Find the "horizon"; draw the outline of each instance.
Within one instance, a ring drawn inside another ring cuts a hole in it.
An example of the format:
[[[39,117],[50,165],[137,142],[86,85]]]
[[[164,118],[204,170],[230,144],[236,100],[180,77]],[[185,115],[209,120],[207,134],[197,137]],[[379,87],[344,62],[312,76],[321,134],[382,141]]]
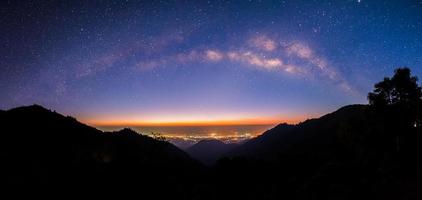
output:
[[[82,119],[81,121],[87,124],[98,127],[117,126],[172,126],[176,127],[181,126],[231,126],[254,125],[274,125],[282,123],[295,124],[304,121],[301,119],[286,120],[274,119],[243,119],[221,120],[186,120],[172,121],[158,120],[140,121],[136,120],[132,121],[86,121]],[[309,119],[308,117],[304,120]]]
[[[281,124],[296,125],[300,124],[312,119],[317,119],[321,117],[335,112],[342,108],[353,105],[368,105],[366,104],[353,104],[349,105],[343,106],[320,116],[310,117],[303,120],[292,122],[288,122],[284,121],[271,123],[240,123],[237,121],[224,121],[224,123],[213,121],[209,121],[202,123],[197,121],[189,122],[163,123],[122,123],[112,124],[108,123],[104,124],[94,124],[75,118],[78,121],[89,126],[96,128],[104,132],[111,132],[120,131],[126,128],[128,128],[140,134],[152,137],[152,138],[163,137],[169,142],[182,149],[185,149],[203,140],[218,140],[228,144],[239,144],[259,136]],[[23,106],[7,109],[9,110],[24,107],[39,106],[50,111],[66,116],[75,117],[73,116],[64,114],[59,111],[50,109],[42,105],[36,104]]]
[[[349,105],[345,105],[325,113],[310,115],[309,116],[297,117],[287,118],[289,117],[281,118],[251,118],[229,119],[220,119],[198,120],[161,120],[148,120],[144,121],[140,120],[109,120],[103,121],[94,119],[94,120],[79,117],[74,115],[50,108],[44,105],[38,104],[30,104],[28,105],[23,105],[2,109],[6,111],[12,109],[20,107],[25,107],[34,105],[38,105],[45,108],[62,114],[68,116],[75,117],[79,121],[91,126],[98,127],[119,127],[144,126],[148,126],[152,127],[157,126],[171,126],[175,127],[182,126],[244,126],[267,125],[275,125],[284,123],[293,125],[311,119],[317,118],[334,111],[340,108]]]

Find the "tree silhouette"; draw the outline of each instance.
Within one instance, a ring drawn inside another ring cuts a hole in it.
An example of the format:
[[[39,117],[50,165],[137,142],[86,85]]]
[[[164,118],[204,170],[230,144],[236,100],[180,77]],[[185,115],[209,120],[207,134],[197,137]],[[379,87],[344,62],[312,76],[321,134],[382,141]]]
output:
[[[375,87],[374,92],[368,94],[369,103],[372,105],[379,106],[384,106],[392,104],[392,91],[393,89],[392,84],[393,86],[391,79],[387,77],[385,77],[384,80],[376,84],[375,83]]]
[[[369,93],[368,98],[371,105],[377,106],[396,105],[400,104],[403,105],[408,104],[412,106],[420,103],[422,95],[421,87],[419,87],[417,83],[418,79],[416,76],[411,76],[411,72],[409,68],[397,68],[392,78],[385,77],[384,80],[376,84],[373,92]]]
[[[376,113],[384,119],[383,123],[389,128],[386,128],[388,135],[393,136],[395,139],[396,152],[400,151],[403,137],[409,137],[408,134],[416,132],[415,128],[419,128],[422,117],[422,90],[418,83],[418,78],[411,75],[411,70],[405,67],[396,69],[392,78],[385,77],[383,81],[375,84],[374,91],[368,94],[368,99],[371,106],[375,109]]]

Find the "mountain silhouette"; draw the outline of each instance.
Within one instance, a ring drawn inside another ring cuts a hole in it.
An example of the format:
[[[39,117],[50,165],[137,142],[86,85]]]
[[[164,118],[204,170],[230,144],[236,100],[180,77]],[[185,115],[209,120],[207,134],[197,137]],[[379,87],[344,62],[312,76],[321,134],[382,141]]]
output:
[[[234,147],[216,140],[205,140],[191,147],[185,152],[161,138],[156,139],[142,135],[130,129],[125,129],[113,132],[104,132],[78,122],[75,118],[67,117],[37,105],[17,108],[0,112],[1,131],[0,136],[0,182],[4,185],[16,186],[23,192],[29,188],[40,187],[52,192],[56,188],[67,188],[73,192],[79,187],[99,190],[97,194],[106,194],[119,188],[125,195],[132,190],[141,197],[150,197],[156,199],[332,199],[422,199],[422,173],[422,122],[422,88],[417,85],[417,77],[410,76],[410,70],[406,68],[398,68],[392,78],[387,78],[376,84],[373,92],[369,93],[369,105],[349,105],[316,119],[310,119],[296,125],[281,124],[255,138]],[[196,158],[208,166],[203,165],[192,157]]]
[[[235,144],[227,144],[219,140],[215,140],[211,139],[209,140],[202,140],[187,149],[186,152],[194,158],[209,166],[213,165],[220,157],[231,150],[237,146],[239,145]]]
[[[180,192],[177,186],[182,184],[183,180],[187,180],[202,169],[202,165],[184,152],[168,142],[156,140],[150,137],[139,134],[132,130],[126,129],[114,132],[103,132],[83,124],[71,117],[66,117],[37,105],[22,107],[0,112],[1,129],[0,152],[3,161],[0,167],[0,174],[3,183],[19,186],[44,185],[50,186],[59,184],[98,187],[122,185],[130,185],[134,183],[143,187],[149,188],[153,191],[157,190],[156,185],[171,184],[175,193]]]
[[[421,145],[420,126],[402,130],[400,142],[393,133],[400,130],[394,122],[368,105],[355,105],[347,106],[317,119],[310,119],[296,125],[281,124],[244,144],[236,145],[225,144],[216,140],[208,140],[202,141],[188,149],[186,153],[170,143],[145,136],[127,128],[113,132],[104,132],[78,122],[75,118],[67,117],[39,106],[35,105],[0,111],[1,132],[0,153],[2,161],[0,168],[1,183],[24,188],[41,187],[45,188],[60,187],[69,188],[82,187],[104,191],[119,188],[136,188],[131,190],[143,196],[151,196],[155,198],[210,199],[353,199],[361,198],[374,199],[409,199],[421,197],[422,176]],[[209,166],[205,167],[194,158]]]
[[[278,159],[281,154],[286,154],[290,155],[295,154],[316,154],[314,153],[328,154],[335,153],[338,146],[338,131],[340,131],[343,125],[347,124],[354,120],[365,119],[363,117],[368,106],[364,105],[351,105],[349,106],[345,106],[334,112],[317,119],[310,119],[296,125],[281,124],[265,132],[261,135],[232,150],[226,155],[235,156],[255,157],[262,159]]]
[[[235,184],[240,188],[247,190],[260,191],[273,186],[274,182],[279,181],[276,188],[285,188],[282,193],[274,192],[271,198],[320,199],[355,199],[359,198],[376,199],[416,199],[422,196],[421,192],[415,188],[422,186],[422,161],[420,157],[422,150],[420,143],[422,139],[420,127],[415,126],[407,129],[401,128],[401,124],[394,122],[398,121],[397,116],[388,116],[367,105],[349,105],[317,119],[310,119],[296,125],[281,124],[244,144],[235,148],[218,161],[215,169],[217,170],[215,180],[229,175],[238,181],[228,182],[222,187]],[[262,184],[247,185],[249,179]],[[398,132],[401,136],[399,141],[395,136]]]

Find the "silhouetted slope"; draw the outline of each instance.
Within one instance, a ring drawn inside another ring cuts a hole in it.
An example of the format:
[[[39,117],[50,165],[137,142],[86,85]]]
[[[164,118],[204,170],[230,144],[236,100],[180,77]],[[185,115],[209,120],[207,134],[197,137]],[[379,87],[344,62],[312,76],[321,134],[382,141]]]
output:
[[[141,135],[130,129],[126,129],[128,128],[115,132],[106,132],[105,137],[109,139],[112,143],[110,148],[115,150],[116,158],[117,159],[125,160],[133,162],[138,162],[144,166],[147,165],[151,165],[152,167],[163,166],[167,168],[173,168],[184,167],[183,164],[188,164],[197,165],[196,161],[192,160],[186,153],[170,143],[162,141],[159,141],[147,136]],[[132,159],[137,158],[139,159]]]
[[[188,148],[186,151],[188,154],[207,165],[212,165],[223,155],[237,146],[236,144],[226,144],[223,142],[219,140],[204,140],[200,141],[196,144]]]
[[[227,176],[233,178],[221,184],[221,188],[237,185],[234,189],[243,189],[254,194],[265,191],[262,195],[270,193],[272,199],[406,199],[411,196],[415,199],[421,198],[422,193],[414,189],[422,187],[422,161],[420,157],[422,150],[421,144],[422,139],[420,127],[403,128],[400,123],[396,123],[399,117],[392,115],[387,115],[378,112],[369,106],[361,105],[353,105],[344,107],[334,112],[317,119],[311,119],[294,126],[282,124],[226,154],[227,157],[219,160],[215,168],[215,181]],[[275,185],[278,190],[267,191]],[[261,184],[250,184],[255,181]],[[397,134],[401,136],[398,140]]]
[[[2,161],[0,173],[2,181],[8,184],[28,185],[37,184],[72,184],[83,185],[87,184],[98,185],[129,184],[134,183],[149,187],[159,183],[175,184],[193,174],[200,169],[199,163],[191,158],[187,154],[168,142],[160,141],[139,134],[129,129],[125,129],[115,132],[106,133],[78,122],[73,117],[66,117],[35,105],[12,109],[0,114],[0,120],[2,129],[0,137],[0,154]]]
[[[349,105],[351,106],[346,106],[334,112],[317,119],[311,119],[296,125],[281,124],[267,131],[261,135],[234,149],[227,155],[232,156],[239,156],[256,157],[262,159],[278,159],[281,154],[290,154],[294,153],[306,154],[319,152],[322,153],[335,153],[334,148],[337,148],[338,137],[338,133],[344,124],[346,124],[355,119],[362,119],[368,106],[362,105]]]
[[[422,195],[419,189],[422,185],[421,134],[421,126],[402,128],[401,123],[395,123],[397,116],[380,113],[369,106],[354,105],[344,107],[330,114],[295,125],[280,124],[262,135],[225,153],[230,148],[218,141],[203,141],[190,149],[190,154],[214,160],[222,154],[229,156],[221,159],[211,168],[202,169],[200,164],[172,144],[141,135],[129,129],[106,133],[80,123],[73,118],[66,117],[38,106],[21,107],[0,113],[0,119],[2,130],[0,136],[0,182],[5,184],[31,187],[38,186],[65,186],[72,189],[76,186],[84,186],[91,189],[97,187],[104,191],[104,187],[109,188],[133,186],[135,192],[141,196],[153,195],[153,199],[235,199],[409,199],[413,197],[418,200]]]

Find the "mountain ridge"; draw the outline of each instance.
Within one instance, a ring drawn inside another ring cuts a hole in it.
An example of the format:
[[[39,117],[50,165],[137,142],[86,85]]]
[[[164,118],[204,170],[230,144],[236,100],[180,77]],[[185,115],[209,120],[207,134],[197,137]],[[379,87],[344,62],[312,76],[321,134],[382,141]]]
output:
[[[112,182],[127,182],[124,184],[145,180],[146,187],[152,187],[157,180],[166,180],[178,185],[176,178],[182,180],[182,176],[186,179],[197,172],[202,170],[202,165],[183,151],[168,142],[156,140],[150,137],[139,134],[132,130],[128,129],[112,132],[104,132],[79,122],[75,118],[62,115],[38,105],[32,105],[9,109],[0,115],[3,130],[0,136],[0,153],[3,157],[3,164],[0,168],[0,174],[3,179],[11,184],[30,183],[37,184],[66,183],[77,183],[82,185],[93,184],[99,186],[105,186]],[[177,170],[179,174],[168,176],[161,172]]]
[[[186,152],[194,158],[209,166],[211,166],[223,155],[229,151],[239,145],[235,144],[227,144],[219,140],[213,139],[209,139],[207,140],[202,140],[187,149],[186,148]]]
[[[29,106],[12,109],[0,113],[0,119],[3,129],[0,135],[0,155],[2,159],[0,174],[3,183],[25,188],[41,186],[50,188],[56,186],[72,188],[78,187],[97,188],[101,191],[118,187],[126,189],[131,186],[136,186],[145,195],[153,195],[158,198],[187,197],[194,199],[219,199],[220,196],[244,199],[257,199],[267,194],[273,199],[326,199],[334,194],[351,199],[359,197],[378,196],[382,199],[397,199],[404,192],[410,191],[419,196],[418,190],[408,189],[407,185],[416,188],[422,184],[418,182],[422,176],[419,169],[422,163],[418,158],[422,150],[418,142],[422,140],[419,127],[413,127],[403,139],[401,151],[397,153],[395,137],[390,137],[390,133],[399,129],[394,129],[395,124],[389,124],[390,118],[376,113],[368,105],[353,105],[343,107],[333,112],[316,119],[310,119],[296,125],[280,124],[258,137],[223,154],[216,164],[205,167],[186,153],[166,141],[162,141],[139,134],[128,128],[112,132],[104,132],[78,122],[74,117],[64,116],[40,106]],[[199,144],[223,145],[222,141],[204,141]],[[278,190],[267,190],[274,187]]]
[[[288,150],[293,146],[301,142],[313,140],[319,141],[324,140],[333,140],[326,137],[333,137],[332,135],[338,125],[359,115],[367,109],[367,105],[354,104],[342,107],[335,111],[318,118],[309,119],[295,125],[291,125],[284,123],[280,124],[257,137],[250,140],[244,144],[234,149],[224,156],[232,157],[233,156],[256,156],[259,154],[260,158],[268,157],[268,155],[272,155],[274,160],[276,156],[274,152],[281,153]],[[315,134],[316,130],[310,130],[313,128],[323,129],[317,134]],[[328,126],[332,130],[326,130]]]

